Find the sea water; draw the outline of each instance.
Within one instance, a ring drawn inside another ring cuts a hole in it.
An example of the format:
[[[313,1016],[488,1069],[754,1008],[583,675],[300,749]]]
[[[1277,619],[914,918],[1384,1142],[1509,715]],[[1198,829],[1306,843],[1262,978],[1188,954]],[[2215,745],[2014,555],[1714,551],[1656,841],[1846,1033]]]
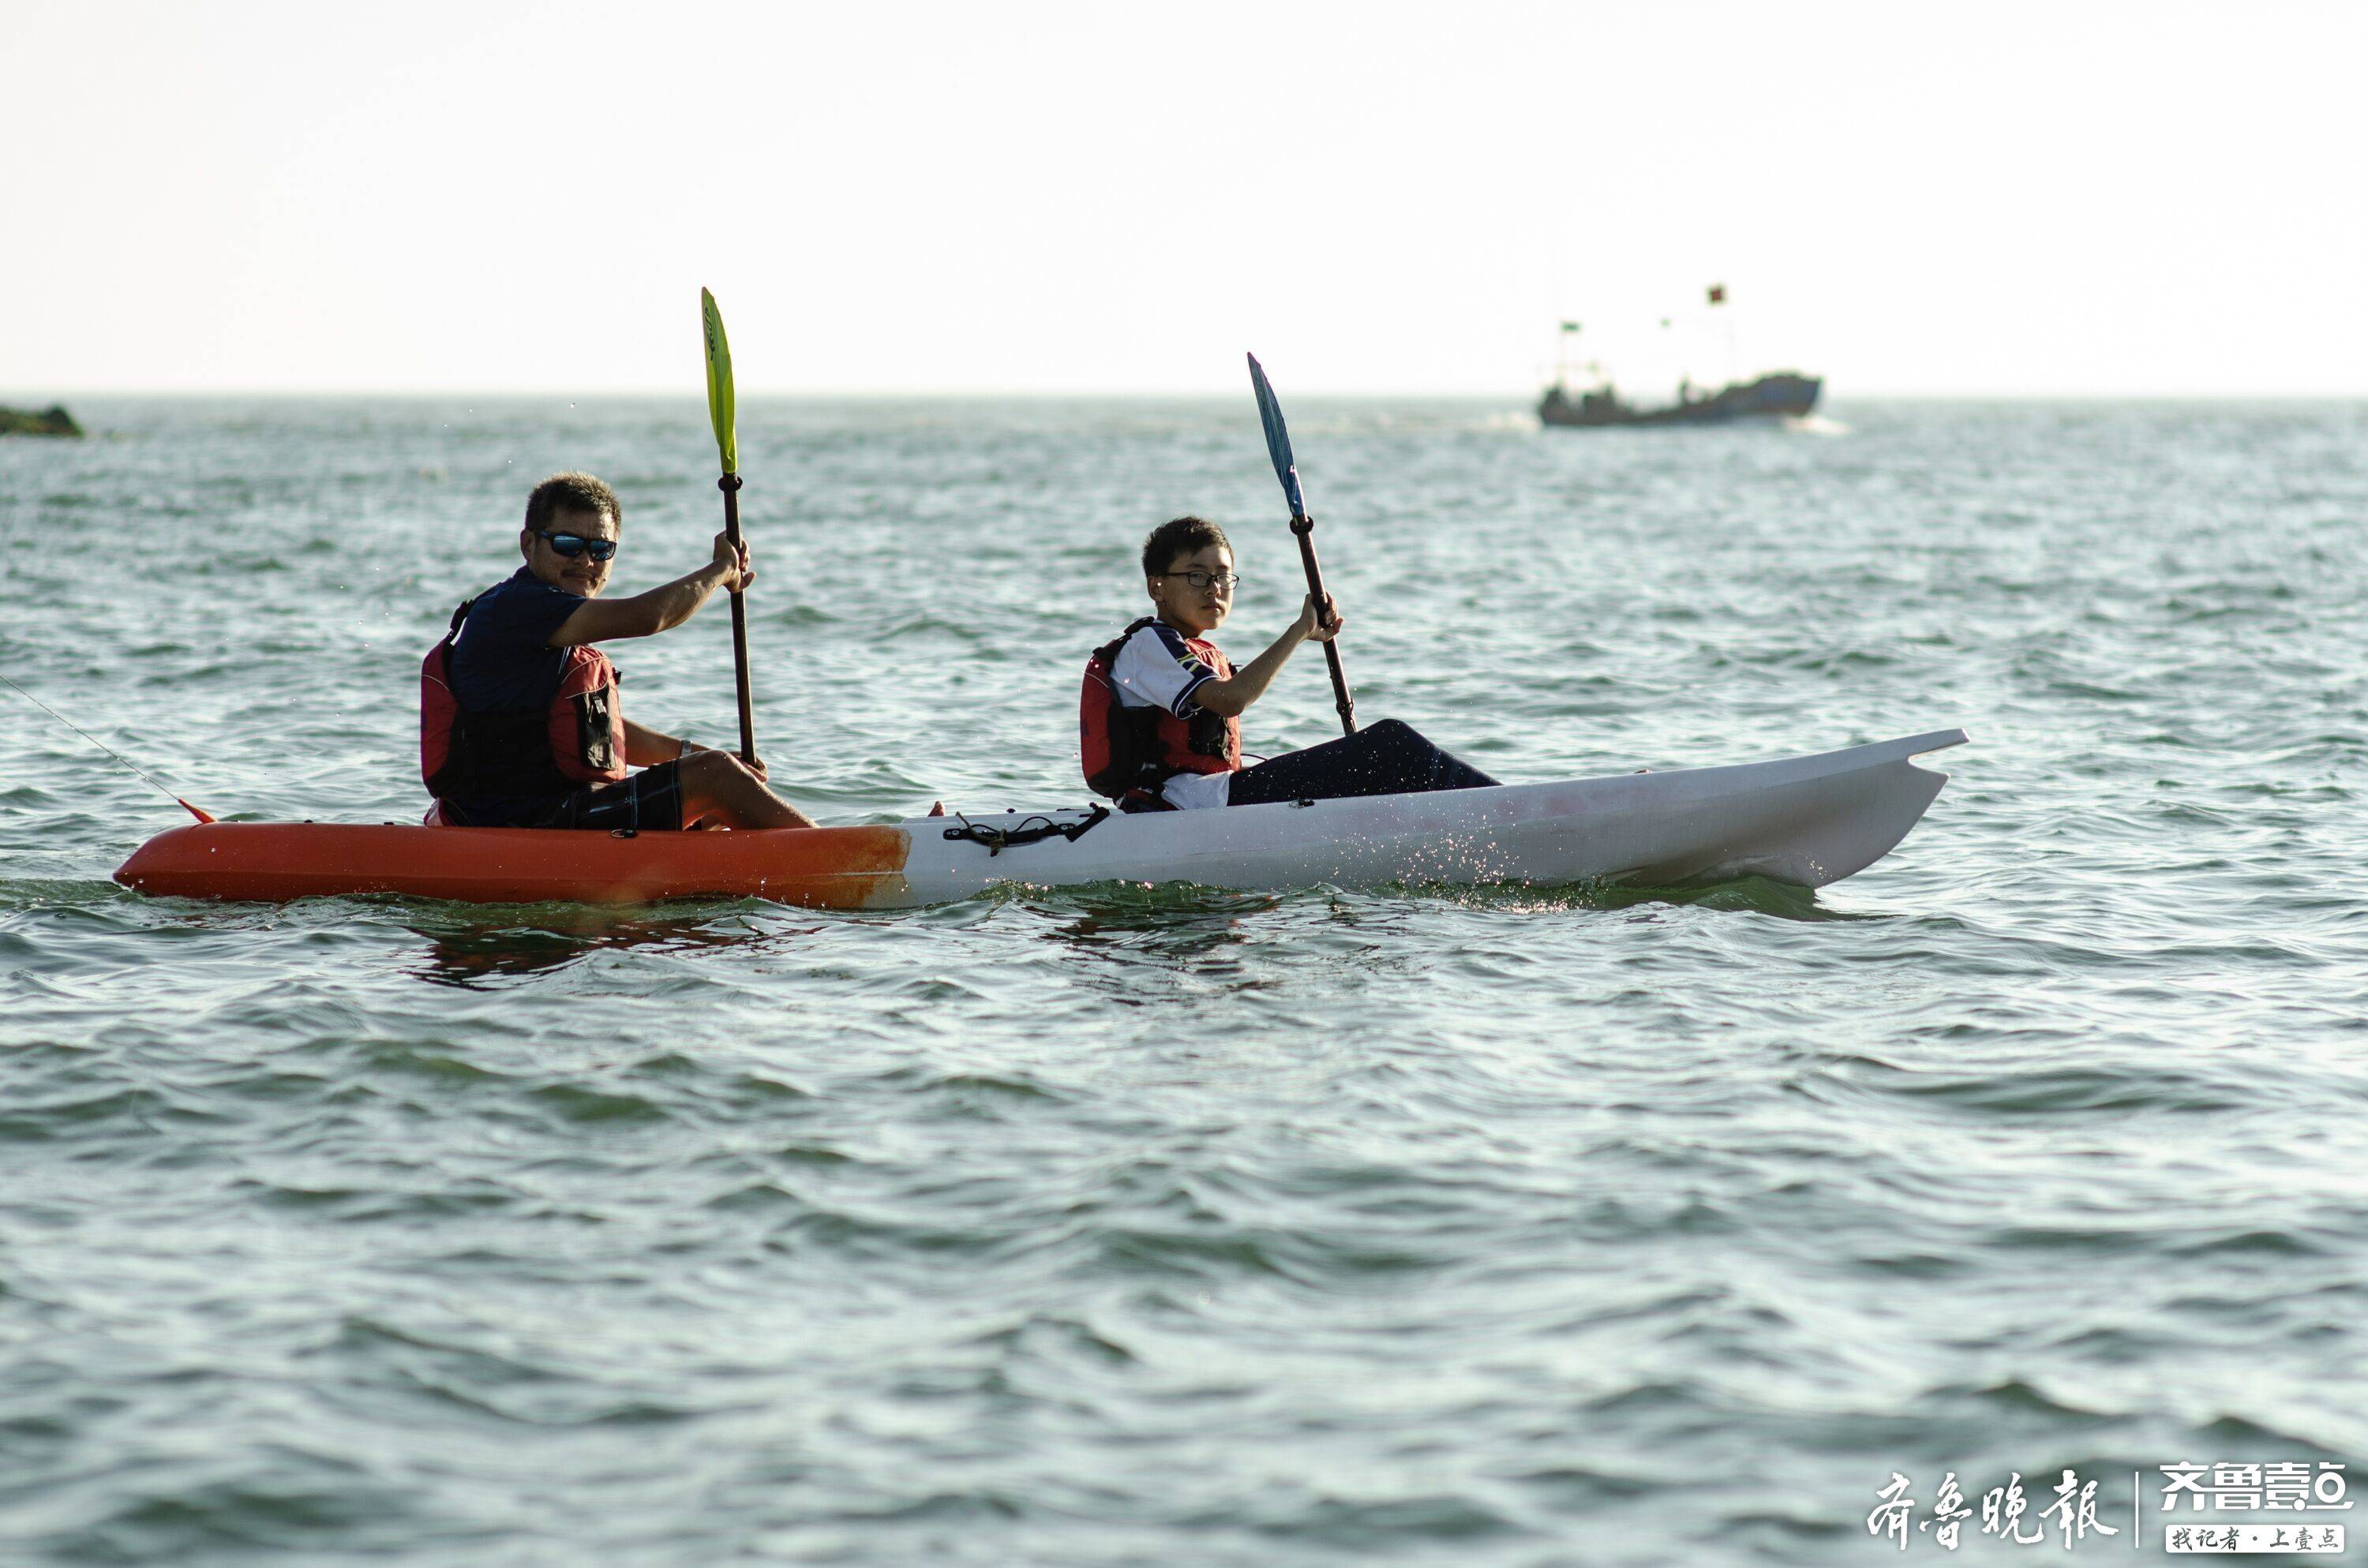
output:
[[[2347,1523],[2342,1509],[2244,1513],[2244,1463],[2328,1500],[2368,1481],[2368,823],[2361,805],[2368,737],[2368,410],[2358,406],[1839,403],[1814,428],[1544,432],[1510,404],[1291,402],[1360,715],[1400,718],[1508,782],[1754,760],[1963,725],[1947,789],[1896,854],[1836,887],[1230,892],[1153,884],[1000,892],[924,912],[848,915],[736,901],[628,910],[331,898],[271,908],[134,897],[108,874],[179,809],[12,692],[0,688],[0,1550],[10,1563],[862,1564],[1835,1563],[1930,1555],[1954,1491],[1966,1558],[2162,1551],[2169,1525]],[[525,492],[553,469],[594,470],[625,499],[619,592],[666,581],[706,560],[721,512],[703,406],[674,400],[88,401],[85,442],[0,442],[0,672],[224,819],[416,820],[416,665],[458,601],[510,571]],[[757,736],[782,793],[827,823],[1080,803],[1074,707],[1085,653],[1144,608],[1135,552],[1151,524],[1195,511],[1230,529],[1246,585],[1221,642],[1244,659],[1289,624],[1303,581],[1247,394],[1216,402],[763,402],[742,406]],[[714,744],[735,731],[728,618],[717,603],[684,630],[616,649],[632,714]],[[1263,755],[1333,733],[1323,660],[1303,649],[1245,725]]]

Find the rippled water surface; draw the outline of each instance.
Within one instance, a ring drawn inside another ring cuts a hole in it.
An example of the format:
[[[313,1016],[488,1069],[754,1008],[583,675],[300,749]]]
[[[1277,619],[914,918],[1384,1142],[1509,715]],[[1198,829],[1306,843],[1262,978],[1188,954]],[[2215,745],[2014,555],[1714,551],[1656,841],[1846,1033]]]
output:
[[[176,808],[7,690],[0,707],[0,1559],[44,1563],[872,1564],[1736,1563],[1890,1560],[1864,1522],[1891,1473],[1982,1489],[2076,1468],[2127,1525],[2130,1473],[2181,1460],[2368,1461],[2368,1194],[2363,629],[2368,627],[2368,410],[2351,406],[1845,405],[1816,429],[1555,433],[1487,405],[1289,403],[1363,715],[1403,718],[1508,781],[1755,759],[1964,724],[1948,789],[1896,855],[1836,887],[1237,894],[1166,887],[1008,892],[920,913],[844,916],[746,903],[619,911],[327,899],[277,908],[139,899],[108,877]],[[720,520],[698,403],[93,402],[85,443],[0,442],[0,670],[225,818],[416,816],[416,664],[457,600],[507,571],[524,491],[552,468],[591,467],[627,498],[621,588],[688,571]],[[1293,613],[1295,563],[1247,394],[1235,403],[751,403],[742,411],[759,739],[788,794],[828,822],[1074,802],[1076,666],[1138,604],[1132,554],[1149,523],[1197,509],[1230,527],[1248,584],[1225,642],[1254,653]],[[728,619],[720,610],[620,657],[634,713],[716,742],[733,732]],[[1332,719],[1321,659],[1304,653],[1247,722],[1256,752],[1320,740]]]

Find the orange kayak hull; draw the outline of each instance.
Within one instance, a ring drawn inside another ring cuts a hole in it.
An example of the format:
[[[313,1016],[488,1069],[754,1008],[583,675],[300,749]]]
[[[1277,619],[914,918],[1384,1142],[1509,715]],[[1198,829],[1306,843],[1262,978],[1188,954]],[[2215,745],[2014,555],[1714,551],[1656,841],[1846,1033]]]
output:
[[[569,902],[623,904],[711,897],[750,897],[821,909],[890,907],[908,902],[903,873],[911,841],[902,828],[889,826],[620,835],[578,831],[312,824],[192,824],[158,835],[142,846],[116,872],[117,882],[152,895],[261,901],[375,892],[482,903]]]

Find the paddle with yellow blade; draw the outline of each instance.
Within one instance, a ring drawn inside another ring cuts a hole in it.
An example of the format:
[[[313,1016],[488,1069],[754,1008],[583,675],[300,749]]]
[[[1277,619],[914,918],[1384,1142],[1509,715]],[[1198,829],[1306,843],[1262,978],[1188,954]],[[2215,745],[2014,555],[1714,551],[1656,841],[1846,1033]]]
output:
[[[723,324],[712,294],[702,287],[701,297],[708,402],[722,467],[719,487],[723,494],[726,535],[735,550],[743,543],[736,500],[741,482],[736,471],[736,415],[731,357]],[[745,606],[742,593],[736,589],[730,594],[742,761],[756,764]]]

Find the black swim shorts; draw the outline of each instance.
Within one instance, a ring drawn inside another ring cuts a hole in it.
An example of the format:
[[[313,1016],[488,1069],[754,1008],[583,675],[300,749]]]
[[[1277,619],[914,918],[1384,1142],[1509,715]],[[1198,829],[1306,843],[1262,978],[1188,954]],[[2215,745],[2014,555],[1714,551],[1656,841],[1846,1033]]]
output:
[[[587,786],[572,792],[535,825],[542,827],[609,831],[676,832],[684,828],[677,761],[669,761],[648,767],[620,781]]]

